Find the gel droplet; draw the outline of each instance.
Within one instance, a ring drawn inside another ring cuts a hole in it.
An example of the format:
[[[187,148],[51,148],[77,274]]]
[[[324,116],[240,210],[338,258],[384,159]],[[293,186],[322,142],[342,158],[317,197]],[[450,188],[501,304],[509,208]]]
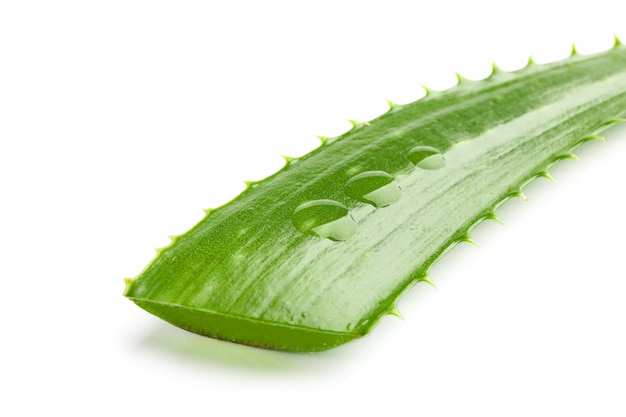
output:
[[[357,224],[350,214],[346,206],[334,200],[315,200],[301,204],[294,210],[292,218],[293,223],[297,230],[305,234],[320,237],[327,238],[334,241],[344,241],[352,237],[356,232],[357,228]]]
[[[416,146],[409,151],[408,159],[417,167],[428,170],[437,170],[441,168],[445,165],[445,160],[438,149],[428,146]]]
[[[351,197],[367,203],[377,207],[383,207],[388,206],[398,201],[401,195],[401,191],[399,186],[392,175],[383,171],[368,171],[359,174],[351,178],[346,184],[345,190],[347,195]]]

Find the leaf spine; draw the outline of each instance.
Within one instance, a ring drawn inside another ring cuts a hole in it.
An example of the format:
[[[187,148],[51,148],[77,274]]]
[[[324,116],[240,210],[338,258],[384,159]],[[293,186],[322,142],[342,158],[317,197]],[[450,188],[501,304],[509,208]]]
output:
[[[496,211],[492,211],[485,215],[485,220],[491,220],[496,222],[500,224],[504,224],[502,220],[499,218],[495,212]]]
[[[602,124],[602,127],[606,127],[610,126],[614,124],[622,123],[626,122],[626,118],[615,118],[607,121]]]
[[[605,138],[602,136],[597,135],[593,135],[584,138],[579,141],[579,144],[585,143],[586,142],[599,140],[605,142],[606,142],[606,138]]]
[[[491,77],[499,73],[505,72],[497,65],[497,63],[496,62],[492,62],[491,67],[491,73],[489,77]]]
[[[536,177],[542,177],[547,179],[553,182],[556,182],[553,176],[546,170],[542,171],[539,171],[541,172],[537,173]]]
[[[348,131],[353,131],[365,127],[369,126],[369,122],[360,122],[352,119],[348,119],[348,121],[352,126],[352,128]]]
[[[281,156],[285,161],[285,167],[288,167],[293,161],[297,159],[286,155],[281,155]]]
[[[386,314],[395,316],[396,317],[400,319],[404,320],[404,317],[403,317],[398,309],[397,304],[394,302],[389,308],[386,313]]]
[[[321,141],[321,146],[327,145],[325,144],[328,142],[329,138],[324,136],[318,135],[314,136]]]
[[[618,37],[617,34],[614,34],[614,43],[613,47],[616,48],[622,45],[622,43]]]
[[[429,276],[427,275],[424,276],[417,280],[417,282],[423,282],[431,286],[436,289],[437,288],[435,284],[431,281]]]
[[[244,181],[244,182],[246,185],[246,190],[257,187],[258,185],[261,181]]]
[[[523,199],[524,201],[528,201],[528,199],[526,195],[520,190],[512,192],[510,195],[510,197],[515,197]]]
[[[459,242],[463,242],[471,244],[478,247],[479,245],[470,237],[469,233],[464,234],[459,240]]]
[[[134,280],[131,278],[124,278],[123,281],[124,281],[125,287],[123,294],[125,296],[129,291],[132,286]]]

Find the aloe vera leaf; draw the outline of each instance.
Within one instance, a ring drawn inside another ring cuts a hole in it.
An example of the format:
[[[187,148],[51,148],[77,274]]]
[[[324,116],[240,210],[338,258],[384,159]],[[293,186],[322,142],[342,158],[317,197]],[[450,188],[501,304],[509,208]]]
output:
[[[571,151],[620,119],[626,110],[626,48],[616,38],[615,47],[602,53],[582,56],[575,52],[565,61],[542,65],[532,62],[516,72],[503,72],[496,67],[486,80],[470,81],[460,77],[458,86],[442,92],[427,91],[425,98],[406,105],[391,105],[390,111],[367,123],[355,123],[352,129],[339,137],[324,139],[321,146],[303,157],[289,159],[280,171],[262,181],[248,183],[248,188],[231,202],[207,212],[206,217],[182,236],[173,237],[170,246],[158,250],[157,256],[136,278],[127,280],[125,295],[145,310],[181,328],[212,337],[267,348],[304,351],[324,350],[365,335],[385,314],[394,313],[396,300],[415,283],[428,280],[428,269],[448,250],[461,241],[471,241],[469,231],[484,219],[497,219],[495,209],[511,197],[520,196],[523,186],[538,176],[549,176],[548,168],[561,159],[573,157]]]

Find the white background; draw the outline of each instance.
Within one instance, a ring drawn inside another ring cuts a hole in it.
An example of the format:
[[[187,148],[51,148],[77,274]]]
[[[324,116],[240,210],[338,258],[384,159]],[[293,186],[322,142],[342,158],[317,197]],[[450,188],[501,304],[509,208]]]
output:
[[[160,321],[122,297],[123,278],[135,276],[154,256],[153,248],[169,244],[168,235],[183,233],[204,216],[200,208],[221,205],[243,190],[243,181],[263,178],[282,166],[281,154],[300,156],[319,144],[314,135],[336,136],[350,127],[345,119],[370,120],[386,110],[384,99],[402,103],[422,97],[421,83],[439,90],[453,85],[455,70],[470,78],[485,78],[493,60],[509,71],[521,67],[531,53],[539,63],[563,59],[574,40],[582,54],[610,48],[614,32],[626,39],[625,1],[503,1],[373,2],[366,1],[124,2],[8,1],[0,2],[0,382],[0,414],[4,416],[92,415],[121,416],[225,415],[546,416],[626,416],[626,196],[626,126],[607,131],[608,143],[594,142],[578,150],[583,162],[565,161],[552,170],[556,184],[540,178],[525,190],[529,201],[513,200],[498,211],[505,224],[484,223],[472,235],[481,246],[460,245],[431,270],[437,289],[418,284],[399,304],[405,320],[387,317],[368,337],[319,354],[289,354],[244,347],[187,333]]]

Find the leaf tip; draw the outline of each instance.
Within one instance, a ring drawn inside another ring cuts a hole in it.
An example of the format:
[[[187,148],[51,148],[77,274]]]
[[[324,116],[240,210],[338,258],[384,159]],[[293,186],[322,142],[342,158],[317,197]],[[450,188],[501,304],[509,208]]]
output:
[[[579,54],[576,48],[574,43],[572,43],[571,47],[570,56],[574,56]]]

